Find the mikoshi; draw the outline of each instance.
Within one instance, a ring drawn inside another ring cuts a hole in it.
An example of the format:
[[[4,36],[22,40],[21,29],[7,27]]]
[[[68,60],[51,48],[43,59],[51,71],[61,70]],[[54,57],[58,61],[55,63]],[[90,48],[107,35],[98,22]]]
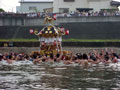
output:
[[[55,19],[54,18],[49,16],[45,16],[44,23],[45,25],[43,29],[38,32],[39,31],[35,31],[31,29],[30,28],[30,33],[33,34],[33,33],[39,37],[40,45],[40,51],[38,52],[34,52],[33,50],[32,54],[35,53],[39,53],[37,54],[49,56],[52,54],[55,55],[58,53],[63,52],[63,54],[67,54],[71,52],[69,51],[63,51],[62,48],[62,36],[65,35],[69,35],[69,30],[66,29],[66,31],[63,27],[59,28],[61,27],[56,27],[53,23],[54,20],[57,20]]]

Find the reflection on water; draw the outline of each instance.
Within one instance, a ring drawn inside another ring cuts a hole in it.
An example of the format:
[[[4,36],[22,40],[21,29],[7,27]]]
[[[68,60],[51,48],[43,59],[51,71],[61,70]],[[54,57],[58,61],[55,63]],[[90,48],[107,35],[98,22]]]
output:
[[[99,65],[93,67],[87,68],[83,68],[78,65],[64,65],[61,63],[57,64],[47,64],[35,65],[30,62],[16,62],[13,64],[1,63],[0,61],[0,90],[4,89],[7,90],[119,90],[120,86],[120,67],[112,69],[111,66]]]

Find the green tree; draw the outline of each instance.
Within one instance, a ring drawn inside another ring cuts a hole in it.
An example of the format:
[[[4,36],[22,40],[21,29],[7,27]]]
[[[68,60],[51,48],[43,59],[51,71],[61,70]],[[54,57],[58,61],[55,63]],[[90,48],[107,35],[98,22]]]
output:
[[[1,8],[0,8],[0,12],[6,12]]]

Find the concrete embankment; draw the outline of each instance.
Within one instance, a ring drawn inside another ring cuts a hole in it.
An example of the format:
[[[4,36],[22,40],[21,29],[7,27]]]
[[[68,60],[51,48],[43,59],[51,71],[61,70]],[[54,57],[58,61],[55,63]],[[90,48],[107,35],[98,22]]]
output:
[[[30,17],[18,17],[12,16],[14,17],[10,16],[0,16],[0,26],[39,26],[44,25],[43,22],[44,22],[44,18]],[[120,22],[120,16],[94,16],[90,17],[92,16],[85,17],[87,16],[82,16],[80,17],[61,17],[57,18],[57,20],[55,22],[56,25],[58,25],[62,23],[74,23],[78,22],[76,23],[85,22]]]
[[[70,38],[77,39],[100,39],[98,40],[105,39],[120,39],[120,22],[82,22],[80,23],[62,23],[58,26],[62,27],[61,26],[65,27],[65,28],[70,30],[70,34],[67,36],[63,36],[63,38],[68,39],[72,39]],[[38,39],[38,37],[34,35],[31,35],[29,32],[30,29],[32,29],[40,31],[44,26],[1,26],[0,29],[0,39]]]
[[[98,17],[81,17],[57,18],[57,21],[54,23],[58,26],[61,27],[61,26],[66,28],[70,30],[70,35],[62,37],[65,39],[96,39],[100,40],[107,39],[113,39],[111,40],[118,39],[119,41],[120,37],[120,16],[105,16],[107,17],[102,16]],[[35,18],[17,17],[0,17],[0,39],[38,39],[38,37],[29,33],[29,30],[32,29],[40,31],[44,26],[43,25],[43,18]]]

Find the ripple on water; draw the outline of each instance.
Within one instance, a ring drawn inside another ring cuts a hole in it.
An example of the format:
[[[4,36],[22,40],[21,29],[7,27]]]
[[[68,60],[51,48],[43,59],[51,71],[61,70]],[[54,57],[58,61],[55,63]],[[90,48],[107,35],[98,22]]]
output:
[[[87,90],[97,90],[106,89],[111,90],[109,89],[115,90],[119,89],[117,88],[120,88],[120,64],[115,64],[105,65],[103,64],[95,65],[92,67],[87,68],[83,68],[77,64],[65,65],[62,62],[53,64],[47,63],[46,65],[45,63],[37,65],[34,65],[32,62],[28,61],[15,62],[12,64],[8,64],[7,62],[3,61],[4,62],[0,62],[0,89],[11,90],[30,90],[28,89],[37,90],[82,90],[83,88]],[[112,69],[115,68],[115,70],[117,66],[117,70],[116,71]]]
[[[63,67],[65,68],[54,68],[57,70],[64,70],[68,68]]]

